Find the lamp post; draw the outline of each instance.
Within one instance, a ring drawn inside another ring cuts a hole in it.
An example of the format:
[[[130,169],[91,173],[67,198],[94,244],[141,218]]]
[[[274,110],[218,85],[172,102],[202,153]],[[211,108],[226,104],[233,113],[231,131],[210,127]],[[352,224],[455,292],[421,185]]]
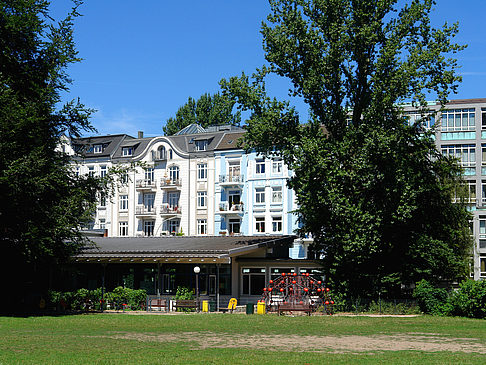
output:
[[[199,266],[195,266],[193,270],[196,275],[196,296],[197,312],[199,312],[199,281],[198,277],[200,272],[200,268]]]

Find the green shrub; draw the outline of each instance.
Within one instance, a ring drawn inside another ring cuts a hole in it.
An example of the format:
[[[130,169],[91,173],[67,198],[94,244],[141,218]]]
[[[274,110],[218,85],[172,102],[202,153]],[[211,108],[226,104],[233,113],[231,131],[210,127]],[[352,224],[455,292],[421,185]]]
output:
[[[174,298],[176,300],[192,300],[194,299],[194,295],[192,291],[188,288],[179,286],[178,288],[177,286],[176,294]],[[192,310],[188,308],[177,308],[177,311],[179,312],[183,311],[184,313]]]
[[[451,315],[462,316],[472,318],[486,318],[486,281],[482,281],[466,280],[460,284],[460,288],[451,295],[449,310]]]
[[[445,314],[447,306],[448,298],[448,293],[445,289],[441,288],[435,288],[432,284],[425,280],[421,280],[421,281],[417,283],[413,293],[413,297],[415,298],[419,307],[423,313],[430,314]]]

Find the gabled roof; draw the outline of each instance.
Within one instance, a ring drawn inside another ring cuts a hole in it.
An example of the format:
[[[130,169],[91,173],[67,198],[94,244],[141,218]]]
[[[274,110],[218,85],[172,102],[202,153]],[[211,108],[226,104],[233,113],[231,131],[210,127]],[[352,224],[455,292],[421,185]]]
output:
[[[125,134],[119,134],[117,135],[110,135],[80,138],[72,139],[71,143],[74,150],[84,158],[112,157],[120,144],[124,141],[134,139],[130,136]],[[94,145],[102,145],[102,152],[98,153],[94,153]]]
[[[237,132],[235,133],[225,133],[225,134],[219,143],[215,150],[222,150],[237,149],[242,148],[238,146],[238,140],[246,133],[244,132]]]

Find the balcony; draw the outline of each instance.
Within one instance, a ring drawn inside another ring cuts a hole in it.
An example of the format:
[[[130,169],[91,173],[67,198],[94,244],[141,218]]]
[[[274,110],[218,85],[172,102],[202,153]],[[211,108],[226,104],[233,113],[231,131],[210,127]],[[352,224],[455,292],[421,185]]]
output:
[[[160,150],[156,151],[152,151],[152,160],[155,161],[161,162],[162,161],[166,161],[167,159],[167,154],[165,150]]]
[[[135,216],[140,217],[152,217],[156,215],[156,208],[152,206],[138,205],[137,204],[135,211]]]
[[[165,189],[168,190],[172,189],[174,190],[178,190],[180,189],[182,184],[181,179],[174,179],[166,178],[162,178],[160,182],[160,185],[161,189]]]
[[[155,180],[142,179],[138,179],[140,180],[137,180],[135,185],[137,190],[152,190],[156,189],[156,184]]]
[[[219,214],[223,214],[227,215],[234,214],[243,214],[244,210],[243,204],[242,203],[238,204],[233,204],[231,205],[227,202],[221,202],[219,206]]]
[[[176,206],[172,206],[168,204],[162,204],[161,208],[160,209],[160,215],[163,217],[167,217],[180,216],[182,212],[181,211],[181,207]]]
[[[244,184],[244,175],[233,175],[229,174],[231,175],[220,175],[219,178],[219,184],[222,186],[240,186]]]

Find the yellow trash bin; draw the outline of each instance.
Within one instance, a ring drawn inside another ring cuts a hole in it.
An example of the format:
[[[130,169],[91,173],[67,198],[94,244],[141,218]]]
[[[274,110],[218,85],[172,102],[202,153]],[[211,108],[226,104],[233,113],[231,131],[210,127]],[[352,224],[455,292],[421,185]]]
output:
[[[260,302],[258,302],[257,305],[257,314],[266,314],[266,306],[264,301]]]
[[[204,300],[202,303],[202,312],[209,312],[209,302],[208,300]]]

